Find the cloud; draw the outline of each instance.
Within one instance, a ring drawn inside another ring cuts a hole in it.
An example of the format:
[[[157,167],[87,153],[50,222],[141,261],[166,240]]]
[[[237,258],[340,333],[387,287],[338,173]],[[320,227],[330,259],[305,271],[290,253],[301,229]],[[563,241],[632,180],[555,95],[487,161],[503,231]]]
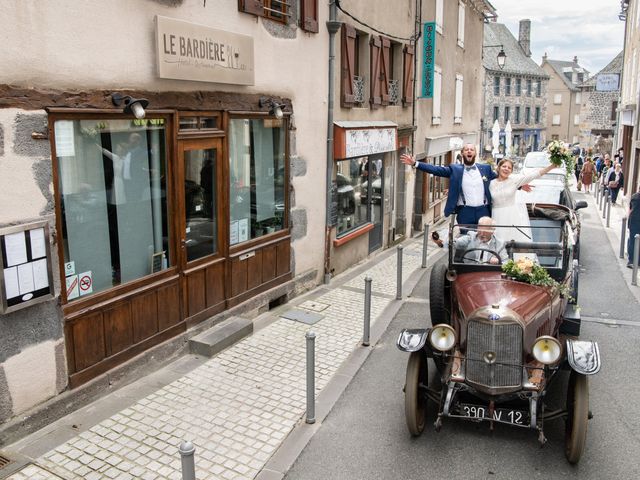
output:
[[[620,0],[531,0],[515,2],[511,0],[490,0],[498,12],[498,22],[506,24],[514,36],[518,38],[519,21],[526,18],[531,20],[531,41],[532,59],[539,64],[545,51],[550,59],[571,61],[576,55],[581,66],[595,74],[610,62],[623,48],[624,34],[624,23],[617,18],[620,8]]]

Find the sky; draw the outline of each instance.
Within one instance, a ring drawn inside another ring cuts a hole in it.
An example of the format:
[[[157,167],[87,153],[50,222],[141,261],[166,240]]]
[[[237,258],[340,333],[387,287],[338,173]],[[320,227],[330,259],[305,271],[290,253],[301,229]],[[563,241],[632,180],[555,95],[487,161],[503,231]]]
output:
[[[496,9],[499,23],[505,24],[517,40],[520,19],[531,19],[531,42],[532,58],[539,66],[546,51],[549,59],[570,61],[577,55],[579,64],[593,74],[605,67],[623,48],[624,38],[624,22],[617,18],[620,11],[620,0],[489,0]]]

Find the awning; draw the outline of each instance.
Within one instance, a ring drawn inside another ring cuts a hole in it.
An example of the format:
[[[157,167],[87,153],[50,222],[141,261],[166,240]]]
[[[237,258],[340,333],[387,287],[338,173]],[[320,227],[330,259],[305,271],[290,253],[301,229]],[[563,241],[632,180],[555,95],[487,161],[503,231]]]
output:
[[[462,133],[458,135],[447,135],[436,137],[425,137],[425,153],[427,157],[430,157],[444,154],[451,151],[462,149],[463,145],[468,144],[477,144],[477,133],[473,132],[469,133]]]

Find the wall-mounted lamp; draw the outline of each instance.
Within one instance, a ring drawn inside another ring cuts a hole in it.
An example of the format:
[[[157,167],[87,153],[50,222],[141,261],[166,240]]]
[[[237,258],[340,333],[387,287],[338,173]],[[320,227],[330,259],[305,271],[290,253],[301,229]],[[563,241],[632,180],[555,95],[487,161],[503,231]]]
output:
[[[259,100],[259,108],[268,107],[269,109],[269,114],[274,116],[278,119],[283,119],[283,108],[285,105],[277,102],[271,98],[261,97]]]
[[[145,110],[149,103],[147,99],[135,99],[127,95],[125,96],[121,94],[116,92],[111,95],[113,104],[116,106],[120,106],[124,105],[123,113],[132,114],[138,119],[144,118],[146,113]]]
[[[498,48],[499,46],[500,50],[497,56],[497,62],[498,66],[501,70],[505,67],[506,59],[507,57],[502,44],[497,44],[499,45],[484,45],[483,48]]]

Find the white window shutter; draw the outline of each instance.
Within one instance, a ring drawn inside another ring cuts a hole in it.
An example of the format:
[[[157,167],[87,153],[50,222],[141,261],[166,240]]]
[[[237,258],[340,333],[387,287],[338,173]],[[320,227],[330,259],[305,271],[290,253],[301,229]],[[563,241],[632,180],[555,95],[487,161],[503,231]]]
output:
[[[441,34],[443,34],[443,1],[445,0],[436,0],[436,31]]]
[[[463,2],[459,0],[459,4],[458,27],[458,40],[457,42],[460,47],[464,48],[465,20],[465,6]]]
[[[434,68],[434,84],[433,101],[432,124],[435,125],[439,125],[441,122],[441,100],[442,78],[442,68],[436,65]]]
[[[455,95],[454,121],[454,123],[462,123],[462,113],[463,91],[463,76],[460,74],[456,74]]]

